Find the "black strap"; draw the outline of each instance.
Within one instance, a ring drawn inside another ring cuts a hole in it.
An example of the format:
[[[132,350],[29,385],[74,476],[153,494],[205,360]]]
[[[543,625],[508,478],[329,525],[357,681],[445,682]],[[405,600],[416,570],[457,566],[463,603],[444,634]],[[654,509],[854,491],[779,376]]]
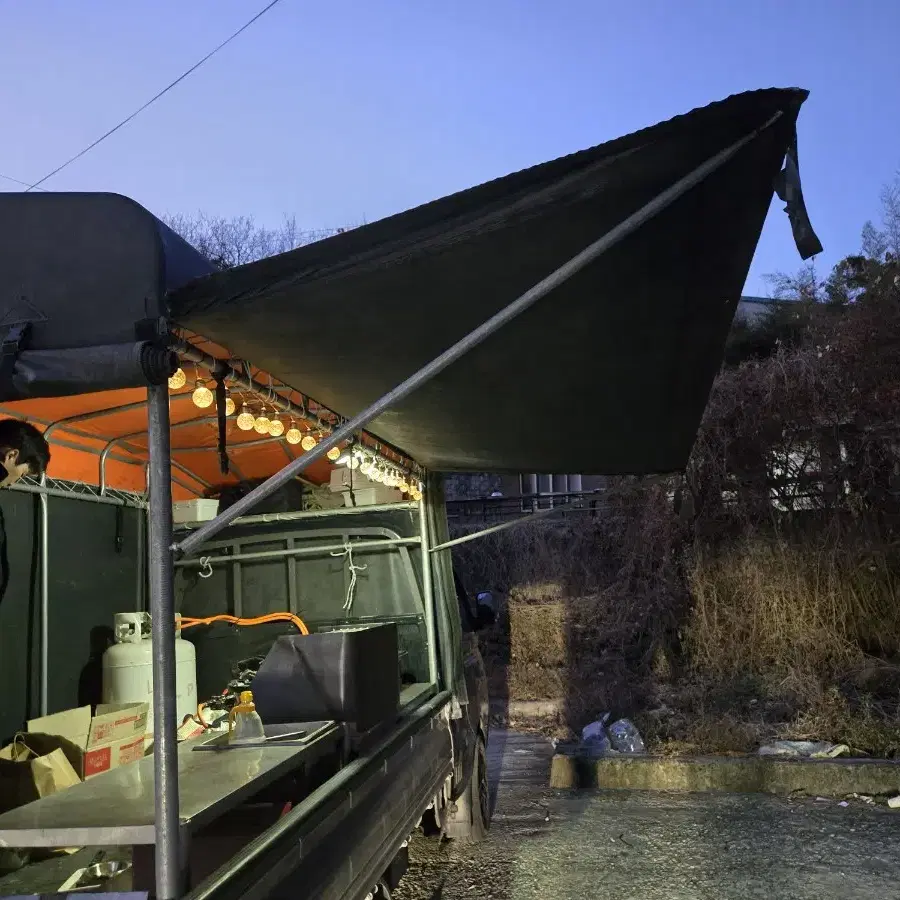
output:
[[[10,327],[0,347],[0,392],[4,398],[10,398],[16,393],[12,382],[17,358],[20,352],[26,345],[30,336],[31,328],[31,322],[27,322],[14,325]]]
[[[230,467],[226,446],[227,435],[226,416],[226,391],[223,377],[216,375],[216,404],[218,431],[218,450],[220,465],[220,470],[223,475],[229,475]]]
[[[790,222],[796,246],[802,259],[806,260],[822,252],[822,245],[814,231],[806,209],[801,185],[796,131],[786,154],[785,167],[776,178],[775,189],[778,196],[786,204],[785,209]]]

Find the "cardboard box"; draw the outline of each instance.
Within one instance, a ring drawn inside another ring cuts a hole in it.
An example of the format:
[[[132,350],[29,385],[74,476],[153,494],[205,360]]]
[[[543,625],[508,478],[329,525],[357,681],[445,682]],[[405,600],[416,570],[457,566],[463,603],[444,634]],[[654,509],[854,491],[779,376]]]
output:
[[[146,702],[97,706],[96,715],[91,716],[91,706],[84,706],[28,721],[27,731],[63,738],[76,748],[76,773],[84,780],[142,758],[149,706]]]

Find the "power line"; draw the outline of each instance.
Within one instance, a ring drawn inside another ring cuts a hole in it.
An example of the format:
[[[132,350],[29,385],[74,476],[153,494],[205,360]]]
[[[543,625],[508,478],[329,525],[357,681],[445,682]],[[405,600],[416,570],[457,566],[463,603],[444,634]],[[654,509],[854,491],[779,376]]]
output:
[[[22,186],[30,189],[33,186],[28,182],[0,173],[0,178],[5,180]],[[37,189],[43,191],[43,188],[39,188]]]
[[[136,110],[82,150],[39,180],[27,186],[25,193],[33,190],[85,155],[101,143],[123,127],[185,79],[236,38],[282,0],[272,0],[266,6],[230,36]],[[9,180],[24,184],[16,179],[5,177]]]

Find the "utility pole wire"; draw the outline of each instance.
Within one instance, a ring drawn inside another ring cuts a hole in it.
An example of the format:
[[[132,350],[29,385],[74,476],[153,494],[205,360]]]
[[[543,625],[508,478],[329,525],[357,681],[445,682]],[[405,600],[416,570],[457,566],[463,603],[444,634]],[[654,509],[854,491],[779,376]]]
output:
[[[30,189],[31,185],[27,181],[23,181],[19,179],[0,173],[0,179],[3,179]],[[44,191],[44,188],[38,188],[38,190]]]
[[[31,191],[39,186],[85,155],[101,143],[123,127],[185,79],[236,38],[282,0],[272,0],[266,6],[230,36],[131,114],[78,153],[36,182],[27,186],[25,192]],[[14,182],[18,179],[8,179]]]

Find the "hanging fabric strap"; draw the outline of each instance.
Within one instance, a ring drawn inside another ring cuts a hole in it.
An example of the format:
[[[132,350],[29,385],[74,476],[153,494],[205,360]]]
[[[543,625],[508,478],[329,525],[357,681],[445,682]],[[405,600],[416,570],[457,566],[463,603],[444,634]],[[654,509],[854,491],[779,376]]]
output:
[[[812,226],[804,201],[801,184],[796,130],[786,154],[784,168],[776,178],[775,189],[778,196],[786,204],[785,209],[790,222],[796,246],[802,259],[806,260],[822,252],[823,248]]]
[[[216,404],[218,431],[218,451],[221,474],[228,475],[230,470],[229,459],[227,454],[226,399],[226,392],[223,374],[215,373],[216,389]]]

